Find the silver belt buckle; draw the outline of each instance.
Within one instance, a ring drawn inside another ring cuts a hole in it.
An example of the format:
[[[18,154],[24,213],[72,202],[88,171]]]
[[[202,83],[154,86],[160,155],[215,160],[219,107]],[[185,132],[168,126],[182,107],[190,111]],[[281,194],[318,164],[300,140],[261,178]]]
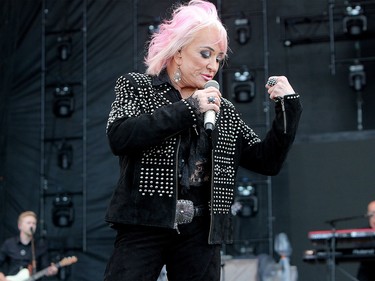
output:
[[[192,222],[192,221],[194,217],[194,205],[192,201],[188,200],[177,200],[176,209],[175,224],[186,224]]]

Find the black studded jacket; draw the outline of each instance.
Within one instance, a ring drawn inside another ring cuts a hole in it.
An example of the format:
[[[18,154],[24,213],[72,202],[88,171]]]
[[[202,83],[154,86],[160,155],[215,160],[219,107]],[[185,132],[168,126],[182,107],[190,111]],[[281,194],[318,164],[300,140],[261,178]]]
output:
[[[112,152],[119,157],[120,177],[111,199],[105,218],[109,224],[137,224],[170,228],[174,228],[178,181],[177,168],[178,151],[181,140],[180,133],[185,130],[196,129],[198,118],[194,109],[190,103],[183,99],[172,103],[165,95],[174,90],[168,82],[161,83],[154,77],[137,73],[130,73],[117,79],[115,90],[116,97],[111,107],[107,125],[107,134]],[[211,224],[208,242],[212,244],[233,243],[231,206],[233,201],[236,173],[239,166],[264,175],[276,175],[280,170],[295,137],[302,108],[297,94],[286,96],[275,103],[276,116],[271,128],[263,141],[247,126],[236,111],[232,103],[222,97],[220,111],[217,115],[214,129],[211,136],[212,146],[212,169],[210,210]]]

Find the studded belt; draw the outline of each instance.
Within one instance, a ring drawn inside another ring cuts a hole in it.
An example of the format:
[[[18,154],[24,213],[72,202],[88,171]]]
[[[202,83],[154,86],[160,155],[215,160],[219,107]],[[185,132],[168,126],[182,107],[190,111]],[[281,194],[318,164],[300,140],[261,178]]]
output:
[[[208,206],[202,205],[194,206],[193,202],[189,200],[177,200],[176,208],[175,225],[175,226],[179,224],[185,224],[190,223],[193,219],[194,217],[201,216],[208,214]]]

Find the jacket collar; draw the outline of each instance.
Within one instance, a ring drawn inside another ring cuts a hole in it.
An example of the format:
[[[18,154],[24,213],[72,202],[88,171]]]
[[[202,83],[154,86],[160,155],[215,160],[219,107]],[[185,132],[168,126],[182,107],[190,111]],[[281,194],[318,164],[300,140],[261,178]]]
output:
[[[173,87],[173,86],[171,82],[167,72],[164,68],[158,76],[152,76],[152,85],[157,86],[164,84],[168,84]]]

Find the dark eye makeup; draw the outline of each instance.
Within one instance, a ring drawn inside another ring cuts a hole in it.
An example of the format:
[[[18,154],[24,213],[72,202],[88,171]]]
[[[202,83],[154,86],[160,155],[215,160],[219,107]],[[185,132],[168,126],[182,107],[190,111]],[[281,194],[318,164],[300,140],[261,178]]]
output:
[[[204,50],[200,51],[201,56],[206,59],[210,58],[212,55],[212,51],[210,50]],[[219,64],[220,63],[224,61],[224,56],[223,54],[219,54],[216,58],[216,60]]]

